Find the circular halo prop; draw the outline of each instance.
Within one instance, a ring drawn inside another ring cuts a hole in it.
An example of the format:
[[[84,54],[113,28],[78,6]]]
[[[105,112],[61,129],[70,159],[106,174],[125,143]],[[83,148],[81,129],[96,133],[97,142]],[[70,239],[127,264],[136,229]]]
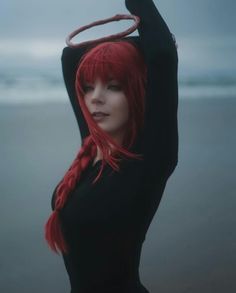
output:
[[[87,25],[81,27],[77,29],[68,35],[66,39],[66,43],[69,47],[73,48],[77,48],[94,43],[95,42],[102,42],[111,40],[121,38],[130,34],[137,29],[138,26],[140,22],[140,18],[138,16],[130,14],[130,15],[117,14],[115,16],[101,20],[93,22]],[[123,19],[131,19],[135,22],[131,27],[124,31],[119,33],[100,38],[75,44],[71,42],[71,39],[83,31],[95,26],[98,26],[107,23],[115,21],[125,20]]]

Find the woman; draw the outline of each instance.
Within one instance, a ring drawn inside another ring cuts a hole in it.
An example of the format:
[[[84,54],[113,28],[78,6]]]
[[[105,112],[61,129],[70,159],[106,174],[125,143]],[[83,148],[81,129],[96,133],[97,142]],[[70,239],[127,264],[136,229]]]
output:
[[[60,250],[70,279],[71,293],[119,293],[133,293],[148,292],[139,280],[139,265],[142,246],[148,228],[158,207],[168,179],[175,169],[178,159],[178,137],[177,120],[178,92],[177,75],[178,59],[176,45],[171,33],[152,0],[126,0],[126,6],[130,13],[140,17],[139,36],[97,44],[96,46],[74,49],[67,47],[63,50],[62,63],[65,82],[72,105],[79,125],[82,141],[82,146],[76,158],[62,180],[54,190],[52,201],[53,212],[46,225],[46,238],[52,250]],[[95,112],[104,112],[106,116],[93,115]]]

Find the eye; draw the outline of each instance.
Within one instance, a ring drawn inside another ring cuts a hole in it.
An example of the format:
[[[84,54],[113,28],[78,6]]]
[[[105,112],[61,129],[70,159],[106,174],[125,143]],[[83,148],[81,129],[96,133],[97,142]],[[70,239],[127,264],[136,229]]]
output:
[[[83,91],[86,93],[89,91],[93,90],[93,87],[90,85],[86,85],[83,87]]]
[[[118,84],[110,84],[108,87],[108,89],[115,91],[121,91],[122,89],[122,87]]]

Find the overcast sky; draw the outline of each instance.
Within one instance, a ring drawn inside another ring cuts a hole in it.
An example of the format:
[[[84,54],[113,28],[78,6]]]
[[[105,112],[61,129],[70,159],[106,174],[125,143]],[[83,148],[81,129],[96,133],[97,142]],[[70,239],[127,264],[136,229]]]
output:
[[[95,20],[112,16],[118,13],[128,13],[125,7],[124,0],[69,0],[65,1],[45,0],[1,0],[0,9],[0,34],[1,38],[62,38],[77,27],[86,24]],[[154,0],[155,4],[166,21],[171,31],[178,36],[193,36],[202,35],[206,36],[227,35],[232,35],[236,33],[236,19],[235,15],[236,9],[236,0]],[[118,31],[122,27],[120,22],[115,24]]]

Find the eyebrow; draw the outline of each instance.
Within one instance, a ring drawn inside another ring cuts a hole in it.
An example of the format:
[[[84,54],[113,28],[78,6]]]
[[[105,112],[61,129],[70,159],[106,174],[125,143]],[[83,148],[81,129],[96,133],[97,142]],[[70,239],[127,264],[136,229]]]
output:
[[[111,77],[108,78],[107,83],[113,81],[119,84],[120,84],[120,81],[116,79],[116,78],[111,76]],[[86,85],[90,85],[94,83],[94,82],[83,81],[85,82],[82,84]]]
[[[108,78],[108,82],[113,81],[120,83],[119,82],[118,80],[114,78],[110,78],[109,80]]]
[[[109,78],[107,81],[107,82],[114,81],[118,83],[120,83],[117,79],[113,78]],[[95,82],[91,82],[85,81],[84,84],[92,84]]]
[[[117,79],[113,76],[109,76],[108,81],[115,80]]]

